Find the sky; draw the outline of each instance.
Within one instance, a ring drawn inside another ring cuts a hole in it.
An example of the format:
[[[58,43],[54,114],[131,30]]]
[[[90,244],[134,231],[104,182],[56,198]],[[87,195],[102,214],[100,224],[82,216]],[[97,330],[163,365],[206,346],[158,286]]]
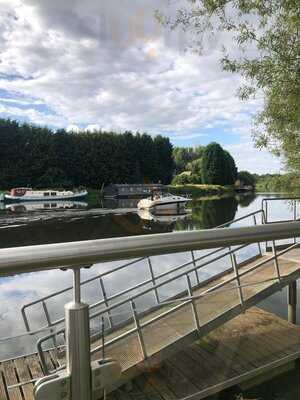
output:
[[[283,171],[281,162],[265,150],[256,149],[252,140],[253,117],[263,104],[263,98],[242,102],[235,94],[241,83],[241,76],[222,71],[220,64],[221,46],[225,39],[221,37],[210,40],[201,56],[187,50],[190,38],[179,30],[171,32],[159,25],[153,16],[156,9],[172,15],[179,1],[155,0],[112,0],[108,1],[90,0],[0,0],[0,117],[25,121],[49,127],[53,129],[64,128],[75,131],[81,129],[92,131],[98,129],[122,132],[126,130],[146,132],[152,135],[162,134],[169,137],[174,146],[188,146],[205,145],[216,140],[233,155],[240,170],[247,170],[258,173],[274,173]]]

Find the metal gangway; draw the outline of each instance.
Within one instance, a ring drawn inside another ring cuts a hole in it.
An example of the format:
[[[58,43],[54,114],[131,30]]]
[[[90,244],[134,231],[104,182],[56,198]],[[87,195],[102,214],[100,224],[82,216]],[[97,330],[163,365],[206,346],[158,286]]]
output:
[[[46,328],[54,329],[52,333],[38,341],[38,352],[45,377],[35,383],[34,395],[36,399],[46,399],[47,393],[54,398],[91,399],[96,393],[101,397],[104,388],[108,393],[138,373],[138,365],[166,357],[217,327],[295,280],[300,274],[300,262],[294,261],[298,256],[298,245],[295,239],[300,236],[300,222],[258,225],[258,218],[266,222],[264,210],[261,209],[215,229],[210,230],[172,233],[35,246],[0,250],[0,272],[1,276],[52,269],[72,269],[74,277],[73,285],[25,305],[22,312],[27,332],[30,336]],[[108,295],[104,280],[113,274],[132,268],[138,271],[145,262],[149,271],[149,278],[112,295]],[[52,320],[46,301],[69,291],[73,291],[73,301],[65,306],[65,316]],[[80,282],[80,269],[89,267],[98,262],[103,262],[127,260],[124,264],[84,281]],[[154,273],[153,262],[158,256],[183,253],[190,259],[158,274]],[[91,305],[84,304],[81,298],[81,288],[93,281],[98,281],[101,298]],[[48,339],[54,343],[54,349],[61,352],[61,362],[55,370],[50,370],[44,355],[43,346]],[[41,304],[47,324],[34,330],[30,324],[28,316],[29,308]],[[293,243],[283,250],[277,251],[277,242],[283,239],[292,239]],[[93,320],[101,320],[101,332],[93,332]],[[175,288],[168,295],[161,296],[161,290],[175,284]],[[264,246],[267,241],[272,243],[272,253],[265,253]],[[253,226],[240,226],[248,218],[252,218]],[[64,345],[55,345],[59,335],[66,341]],[[7,390],[16,390],[21,384],[11,385]],[[147,295],[147,305],[138,301]],[[232,222],[238,226],[232,228]]]

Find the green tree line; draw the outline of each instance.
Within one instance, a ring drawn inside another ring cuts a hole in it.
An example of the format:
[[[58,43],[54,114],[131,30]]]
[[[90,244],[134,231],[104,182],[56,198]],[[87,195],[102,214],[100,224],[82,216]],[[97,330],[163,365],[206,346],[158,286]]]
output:
[[[185,184],[189,183],[196,184],[225,185],[233,185],[238,177],[238,171],[234,160],[230,153],[222,148],[218,143],[213,142],[206,146],[200,146],[193,148],[175,148],[173,154],[174,152],[175,169],[177,173],[173,180],[172,184]]]
[[[120,134],[112,132],[79,133],[67,132],[63,129],[55,132],[48,128],[25,124],[10,120],[0,119],[0,188],[7,188],[19,186],[44,187],[73,187],[84,186],[92,188],[100,188],[102,184],[117,183],[125,183],[160,182],[167,184],[172,180],[174,165],[172,152],[173,148],[168,138],[159,135],[153,138],[147,134],[127,132]]]

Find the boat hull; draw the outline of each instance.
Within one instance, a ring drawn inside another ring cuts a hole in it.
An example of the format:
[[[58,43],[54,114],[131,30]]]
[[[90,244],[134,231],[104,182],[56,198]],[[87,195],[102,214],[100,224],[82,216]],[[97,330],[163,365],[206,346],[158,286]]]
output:
[[[182,213],[186,208],[186,205],[188,200],[184,199],[177,199],[165,201],[165,202],[161,200],[157,201],[148,199],[143,199],[145,200],[141,200],[138,204],[138,209],[143,210],[148,210],[156,214],[160,214],[160,213],[173,215]]]
[[[4,199],[4,201],[17,203],[18,202],[25,202],[29,201],[30,202],[37,201],[41,202],[42,201],[51,201],[55,202],[56,201],[71,200],[75,200],[84,198],[88,195],[87,191],[82,191],[84,192],[73,193],[69,195],[46,196],[37,196],[31,195],[25,196],[27,195],[19,196],[13,196],[9,194],[5,194]]]

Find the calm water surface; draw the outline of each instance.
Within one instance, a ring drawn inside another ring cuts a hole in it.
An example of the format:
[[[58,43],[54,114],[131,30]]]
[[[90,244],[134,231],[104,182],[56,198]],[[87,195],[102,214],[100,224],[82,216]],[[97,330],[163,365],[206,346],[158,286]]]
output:
[[[268,195],[242,197],[193,201],[190,214],[178,218],[152,217],[146,213],[140,214],[135,210],[136,200],[111,201],[97,204],[65,204],[59,209],[56,205],[20,206],[15,206],[8,209],[2,209],[0,216],[0,248],[39,244],[135,235],[145,235],[155,233],[212,228],[261,208],[261,200]],[[0,279],[0,338],[0,356],[5,358],[34,351],[37,337],[22,337],[6,340],[10,336],[23,335],[25,329],[20,310],[23,305],[72,284],[72,275],[70,271],[53,270],[43,272],[26,274]],[[104,281],[108,296],[118,292],[149,277],[148,265],[145,261],[126,270],[110,275]],[[153,267],[155,275],[169,270],[173,267],[190,260],[190,254],[181,253],[174,255],[152,257]],[[286,319],[286,291],[284,290],[265,300],[260,306]],[[63,316],[63,305],[72,298],[70,292],[47,303],[52,319]],[[269,211],[277,219],[291,218],[292,212],[290,205],[285,201],[277,201]],[[100,299],[99,280],[83,287],[83,300],[91,304]],[[91,268],[82,270],[82,280],[116,267],[124,262],[98,264]],[[38,329],[45,324],[41,306],[37,304],[28,314],[31,329]],[[159,293],[161,300],[185,287],[183,283],[177,282],[162,289]],[[206,278],[217,271],[224,269],[222,262],[210,266],[201,272],[200,279]],[[141,309],[153,301],[152,295],[140,299],[137,306]],[[242,258],[257,253],[258,247],[254,245],[238,256]],[[253,217],[238,222],[234,226],[253,225]],[[126,314],[127,309],[118,309],[119,314]],[[92,328],[100,329],[96,320]],[[121,317],[115,315],[116,320]]]

